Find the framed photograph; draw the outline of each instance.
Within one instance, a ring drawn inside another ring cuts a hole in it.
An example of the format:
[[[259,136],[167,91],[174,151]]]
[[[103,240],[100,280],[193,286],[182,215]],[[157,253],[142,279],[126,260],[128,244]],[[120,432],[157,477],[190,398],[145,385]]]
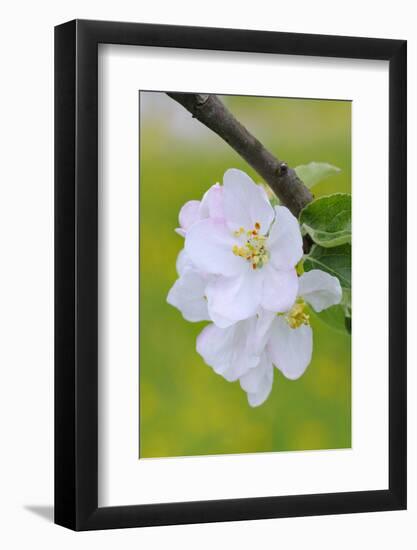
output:
[[[55,523],[76,530],[86,530],[406,509],[406,41],[394,40],[76,20],[55,27]]]

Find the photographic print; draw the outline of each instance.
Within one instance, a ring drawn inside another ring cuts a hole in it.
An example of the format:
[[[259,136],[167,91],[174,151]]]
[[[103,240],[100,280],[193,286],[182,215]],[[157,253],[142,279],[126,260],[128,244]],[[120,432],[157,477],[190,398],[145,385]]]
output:
[[[156,91],[139,92],[140,169],[140,271],[139,458],[151,458],[244,453],[339,449],[351,446],[351,102],[338,100],[196,94]]]
[[[101,21],[72,20],[55,28],[55,523],[76,531],[382,511],[406,509],[407,503],[407,305],[406,78],[407,42],[399,40]],[[369,248],[369,227],[378,227],[378,237]],[[352,295],[351,246],[355,251]],[[352,193],[356,207],[353,222],[351,210]]]

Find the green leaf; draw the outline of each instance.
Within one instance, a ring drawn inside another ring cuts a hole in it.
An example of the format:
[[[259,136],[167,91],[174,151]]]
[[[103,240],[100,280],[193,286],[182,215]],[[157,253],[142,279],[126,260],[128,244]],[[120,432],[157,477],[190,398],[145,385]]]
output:
[[[342,305],[335,305],[324,310],[320,312],[316,312],[313,308],[310,308],[311,313],[316,317],[329,326],[335,330],[345,333],[347,331],[346,324],[345,314],[344,309]]]
[[[344,330],[350,333],[351,321],[351,248],[350,244],[345,244],[340,246],[331,248],[325,248],[318,245],[313,245],[309,255],[305,257],[303,267],[306,272],[316,269],[322,270],[339,279],[343,292],[342,302],[340,304],[327,309],[319,313],[313,312],[317,317],[337,330]]]
[[[308,233],[314,242],[324,247],[333,247],[351,242],[351,195],[342,193],[338,193],[319,198],[310,203],[301,211],[300,218],[300,223],[304,233]]]
[[[339,168],[330,164],[325,163],[312,162],[306,165],[301,165],[296,167],[295,171],[298,176],[308,188],[311,188],[319,182],[331,176],[341,172]]]
[[[350,292],[351,290],[351,247],[349,243],[341,246],[330,248],[325,248],[314,244],[309,254],[309,255],[304,258],[304,270],[309,271],[315,269],[320,269],[338,278],[343,290]]]

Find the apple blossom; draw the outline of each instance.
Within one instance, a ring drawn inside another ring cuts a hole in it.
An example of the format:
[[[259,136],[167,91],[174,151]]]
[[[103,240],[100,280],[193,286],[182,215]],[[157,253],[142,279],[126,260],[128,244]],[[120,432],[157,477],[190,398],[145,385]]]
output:
[[[255,183],[244,172],[231,168],[224,174],[222,198],[222,212],[224,217],[207,217],[193,221],[185,230],[185,250],[191,261],[199,271],[216,276],[209,278],[205,292],[210,316],[215,323],[222,327],[248,318],[254,315],[260,307],[270,311],[283,312],[289,309],[294,302],[298,289],[298,281],[295,267],[302,256],[302,240],[298,222],[286,207],[280,206],[272,208],[263,188]]]
[[[304,373],[311,360],[313,345],[313,336],[307,308],[307,302],[317,313],[341,302],[342,296],[342,289],[338,279],[321,270],[313,270],[303,274],[299,279],[299,291],[297,300],[287,312],[272,317],[269,312],[264,312],[262,321],[258,324],[263,325],[258,336],[265,345],[271,359],[275,366],[289,379],[297,379]]]
[[[341,287],[338,279],[320,270],[313,270],[302,275],[299,279],[299,294],[294,304],[285,312],[277,313],[262,309],[253,317],[222,329],[210,323],[197,338],[197,350],[209,366],[228,381],[239,379],[241,386],[247,393],[250,406],[258,406],[266,400],[272,388],[273,376],[273,364],[288,378],[293,380],[299,378],[305,371],[311,361],[313,346],[313,336],[308,313],[307,302],[317,313],[340,302],[342,295]]]
[[[184,205],[179,214],[180,227],[176,231],[185,238],[184,247],[178,255],[176,264],[178,278],[168,293],[167,302],[177,308],[186,320],[193,322],[210,321],[197,338],[196,350],[213,370],[230,382],[238,381],[252,407],[260,406],[269,396],[273,383],[274,365],[289,379],[296,379],[302,375],[310,363],[313,349],[313,337],[307,304],[317,312],[339,303],[342,297],[342,290],[338,279],[321,270],[312,270],[298,277],[295,268],[302,256],[302,241],[298,220],[283,206],[272,207],[263,188],[255,183],[243,172],[231,168],[224,175],[223,186],[215,184],[206,192],[201,201],[191,200]]]

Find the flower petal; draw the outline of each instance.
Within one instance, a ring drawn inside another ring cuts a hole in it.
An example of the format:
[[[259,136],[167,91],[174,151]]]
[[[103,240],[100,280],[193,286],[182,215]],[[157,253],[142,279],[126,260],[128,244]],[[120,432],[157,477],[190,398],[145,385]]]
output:
[[[253,345],[256,349],[260,355],[264,350],[268,341],[271,327],[274,320],[277,314],[273,312],[260,308],[257,313],[257,318],[255,327],[255,331],[253,339]]]
[[[273,373],[273,368],[272,363],[268,356],[266,352],[263,352],[258,365],[251,369],[240,378],[240,385],[246,392],[251,393],[255,393],[259,391],[264,384],[264,378],[268,378],[272,383]]]
[[[270,393],[272,389],[272,382],[268,388],[267,384],[263,389],[256,393],[247,393],[247,397],[249,405],[254,408],[263,404],[269,396]]]
[[[259,223],[261,227],[259,231],[263,234],[267,233],[274,217],[274,211],[270,204],[265,191],[260,185],[256,185],[246,173],[236,169],[228,169],[224,175],[223,183],[224,185],[224,212],[225,218],[229,226],[232,230],[236,230],[242,227],[246,230],[250,230],[255,227],[255,223]]]
[[[236,321],[225,316],[219,313],[212,309],[210,309],[209,313],[210,319],[217,327],[222,328],[226,328],[236,323]]]
[[[266,352],[264,352],[258,365],[250,370],[240,378],[240,386],[246,391],[249,404],[253,407],[261,405],[267,398],[272,390],[273,378],[273,368],[272,363]]]
[[[174,231],[179,235],[182,237],[185,237],[186,233],[184,229],[180,228],[175,228]]]
[[[214,321],[217,316],[230,320],[228,324],[254,316],[259,306],[261,300],[263,283],[263,276],[260,269],[258,272],[253,271],[249,264],[246,264],[246,268],[239,276],[231,277],[218,277],[209,281],[206,291],[209,312]]]
[[[194,322],[210,320],[207,307],[207,301],[205,297],[206,278],[194,269],[187,268],[169,291],[167,298],[167,302],[178,309],[186,320]]]
[[[229,276],[237,274],[243,269],[245,261],[233,254],[232,248],[237,242],[231,232],[223,221],[212,219],[205,219],[194,223],[187,232],[185,243],[185,249],[192,263],[199,269],[207,273]]]
[[[199,215],[201,219],[207,218],[224,219],[223,196],[223,187],[218,183],[209,188],[207,192],[205,193],[201,202],[199,211]]]
[[[298,222],[291,212],[285,206],[275,206],[275,220],[271,228],[267,243],[268,249],[270,253],[270,263],[277,269],[289,269],[295,267],[303,255],[302,238]]]
[[[180,276],[184,273],[185,269],[194,267],[191,261],[184,248],[183,247],[178,254],[176,262],[176,269],[179,276]]]
[[[315,311],[319,312],[329,307],[340,303],[342,296],[342,289],[338,278],[331,275],[321,270],[313,270],[304,273],[299,279],[299,295],[307,301],[312,306]]]
[[[275,312],[287,312],[292,306],[296,299],[298,291],[298,278],[295,269],[291,269],[286,271],[276,269],[269,263],[261,269],[264,273],[264,285],[262,293],[262,299],[261,304],[264,309]]]
[[[200,219],[199,208],[200,210],[200,201],[195,200],[191,200],[184,204],[180,211],[179,215],[179,219],[180,227],[186,232],[194,223]]]
[[[277,316],[274,321],[267,347],[267,349],[274,364],[286,377],[293,380],[299,378],[304,372],[310,363],[312,355],[312,330],[310,326],[306,325],[302,325],[298,328],[292,329],[282,316]]]
[[[259,357],[251,352],[249,341],[250,334],[253,327],[254,319],[243,321],[223,329],[211,324],[204,328],[197,338],[197,351],[203,358],[206,363],[213,368],[216,373],[222,376],[228,381],[235,381],[259,363]]]

